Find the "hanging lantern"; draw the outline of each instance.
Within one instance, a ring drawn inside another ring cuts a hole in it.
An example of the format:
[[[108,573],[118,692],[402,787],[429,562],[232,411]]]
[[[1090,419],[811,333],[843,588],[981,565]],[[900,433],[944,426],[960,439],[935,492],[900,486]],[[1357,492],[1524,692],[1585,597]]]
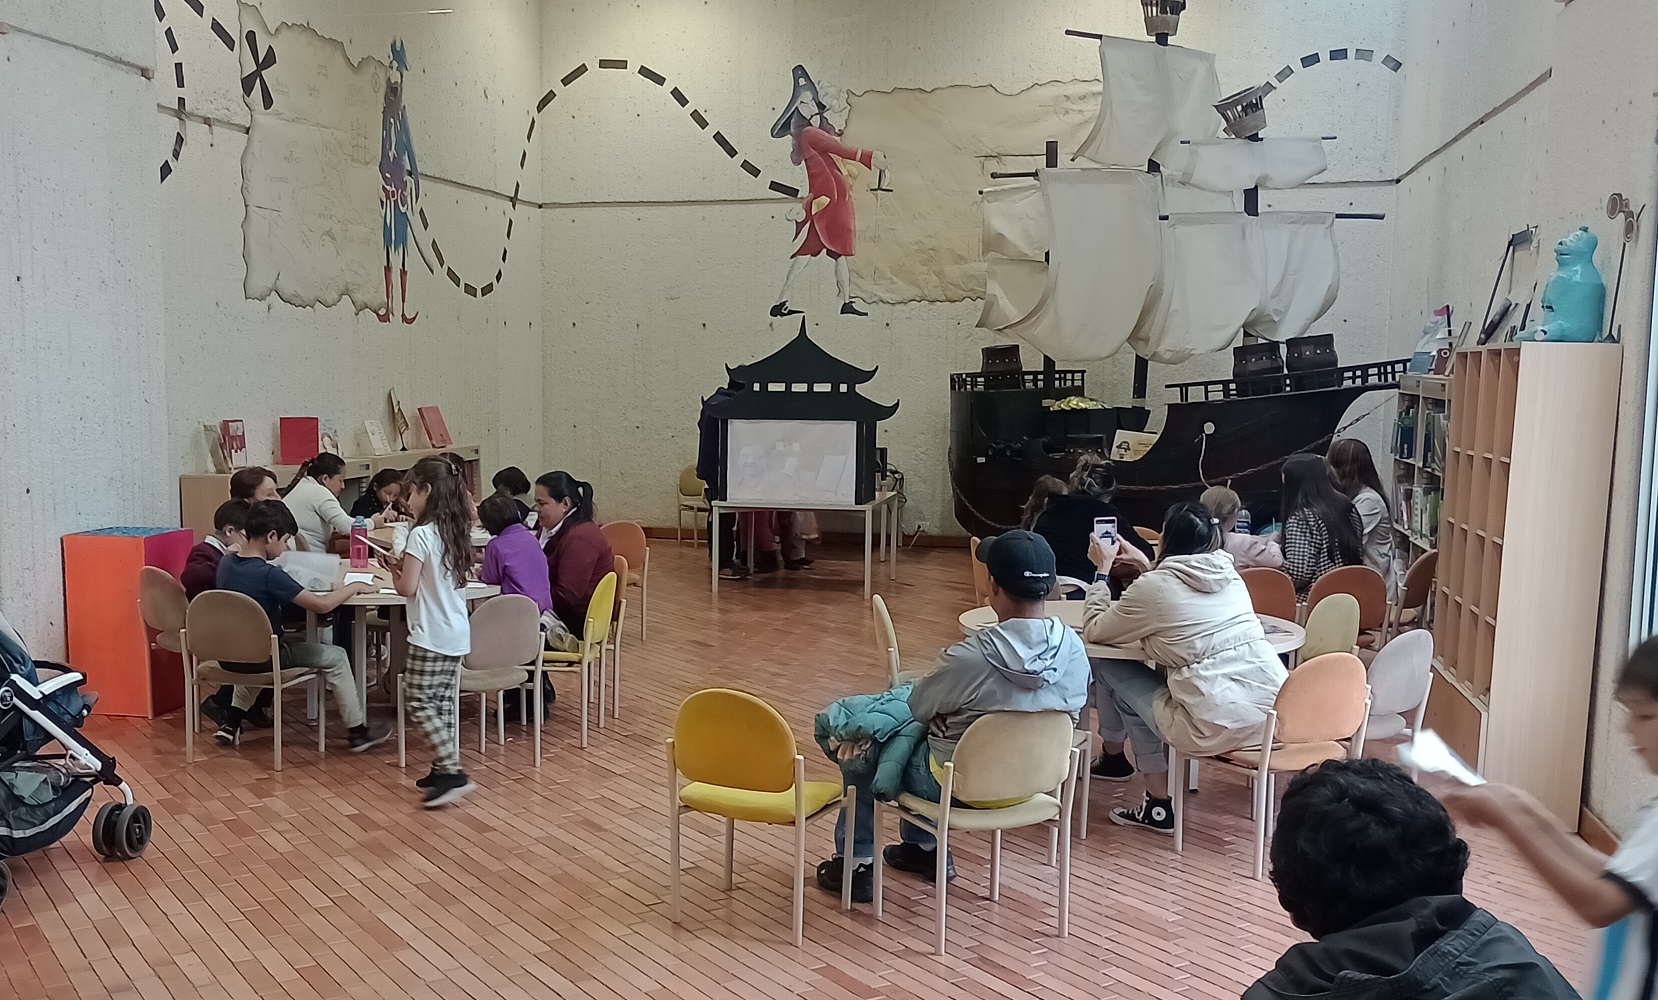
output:
[[[1178,33],[1180,15],[1187,6],[1186,0],[1141,0],[1147,36],[1167,35],[1172,36]]]
[[[1263,101],[1271,89],[1264,83],[1223,98],[1213,106],[1225,121],[1224,130],[1234,138],[1245,139],[1255,136],[1264,130],[1267,124]]]

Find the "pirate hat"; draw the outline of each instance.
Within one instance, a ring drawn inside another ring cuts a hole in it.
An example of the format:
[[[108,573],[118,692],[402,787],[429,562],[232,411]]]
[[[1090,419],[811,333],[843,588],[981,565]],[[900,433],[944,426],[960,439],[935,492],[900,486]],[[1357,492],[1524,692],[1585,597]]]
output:
[[[821,107],[822,103],[819,96],[817,87],[803,65],[796,65],[792,70],[793,92],[786,106],[771,130],[772,138],[781,138],[789,136],[791,131],[790,125],[796,106],[802,97],[808,95]]]

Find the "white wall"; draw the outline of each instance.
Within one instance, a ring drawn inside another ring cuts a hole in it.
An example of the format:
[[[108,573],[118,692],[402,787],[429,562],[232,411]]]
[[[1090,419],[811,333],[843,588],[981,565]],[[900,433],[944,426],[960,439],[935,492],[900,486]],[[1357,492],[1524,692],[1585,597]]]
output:
[[[678,87],[768,177],[802,187],[803,170],[788,163],[788,145],[768,133],[787,97],[794,63],[850,91],[990,84],[1010,93],[1042,81],[1099,78],[1098,46],[1062,34],[1068,27],[1143,37],[1137,5],[1074,1],[1037,4],[976,0],[922,3],[735,0],[719,3],[601,1],[544,5],[543,80],[560,92],[541,128],[545,197],[560,204],[546,212],[547,461],[595,483],[602,515],[670,524],[676,471],[695,457],[697,399],[725,381],[724,368],[768,354],[793,334],[799,320],[771,321],[765,312],[776,299],[792,237],[786,202],[740,171],[663,91],[636,76],[631,67],[642,61]],[[855,364],[882,369],[865,394],[903,405],[880,433],[894,463],[908,474],[908,527],[927,520],[934,532],[960,533],[951,512],[947,465],[949,372],[978,369],[980,346],[1005,341],[974,329],[979,302],[871,307],[869,319],[841,318],[828,263],[817,260],[800,279],[791,302],[807,311],[814,338]],[[1269,106],[1275,134],[1337,134],[1326,186],[1264,199],[1266,207],[1335,207],[1390,212],[1398,77],[1378,65],[1348,61],[1297,72]],[[1184,20],[1178,43],[1218,52],[1222,88],[1251,86],[1314,50],[1360,46],[1397,54],[1403,22],[1393,5],[1355,2],[1197,4]],[[1344,361],[1385,358],[1391,242],[1387,223],[1342,223],[1343,295],[1324,328],[1339,330]],[[1127,354],[1090,371],[1090,394],[1126,403],[1132,366]],[[1230,356],[1176,369],[1154,367],[1153,383],[1230,374]],[[594,71],[566,88],[557,83],[570,68],[602,58],[630,59],[629,73]]]
[[[0,609],[31,642],[36,655],[60,659],[64,652],[60,535],[104,526],[166,523],[172,519],[164,477],[166,368],[154,162],[132,152],[150,147],[155,107],[150,85],[134,67],[154,63],[148,7],[132,3],[94,10],[71,2],[36,3],[3,0],[0,20],[23,28],[0,38],[0,237],[0,511]],[[60,43],[104,53],[103,59]]]
[[[1610,286],[1615,278],[1621,226],[1608,221],[1603,208],[1609,193],[1620,190],[1636,204],[1651,203],[1658,180],[1652,147],[1658,120],[1655,71],[1646,44],[1658,29],[1658,8],[1641,0],[1580,0],[1564,7],[1550,0],[1412,0],[1406,17],[1412,72],[1407,75],[1400,164],[1405,169],[1450,143],[1401,183],[1393,276],[1392,343],[1403,347],[1415,341],[1428,310],[1449,301],[1459,319],[1481,320],[1507,235],[1531,224],[1540,225],[1537,250],[1521,259],[1515,297],[1521,300],[1552,273],[1552,245],[1574,227],[1587,224],[1601,240],[1597,261]],[[1628,750],[1611,697],[1610,678],[1627,646],[1628,612],[1648,333],[1652,301],[1653,225],[1643,219],[1643,232],[1630,252],[1617,320],[1625,347],[1591,742],[1587,802],[1616,829],[1624,829],[1638,804],[1658,788]]]

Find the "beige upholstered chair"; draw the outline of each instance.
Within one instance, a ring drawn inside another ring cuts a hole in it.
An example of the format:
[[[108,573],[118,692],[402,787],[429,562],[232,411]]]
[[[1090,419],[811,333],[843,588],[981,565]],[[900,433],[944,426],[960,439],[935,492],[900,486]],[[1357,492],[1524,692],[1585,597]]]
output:
[[[681,920],[680,816],[692,811],[724,819],[725,890],[733,888],[735,822],[791,826],[795,833],[792,913],[794,943],[803,944],[803,928],[806,826],[813,820],[833,815],[844,799],[839,782],[805,781],[804,762],[788,723],[762,699],[728,688],[698,691],[685,700],[676,715],[673,737],[666,741],[670,828],[670,887],[672,920],[677,924]],[[842,909],[850,909],[851,877],[843,878]],[[847,795],[847,834],[854,828],[854,799]],[[680,786],[681,775],[690,783]]]
[[[1178,776],[1182,765],[1194,766],[1201,760],[1249,775],[1253,781],[1252,814],[1256,824],[1252,875],[1262,879],[1267,842],[1271,835],[1275,805],[1275,773],[1297,771],[1329,759],[1362,757],[1371,697],[1363,664],[1352,652],[1342,651],[1307,660],[1288,676],[1267,716],[1260,745],[1208,757],[1183,757],[1171,746],[1169,750],[1169,774]],[[1183,851],[1184,829],[1185,781],[1173,780],[1174,850]]]
[[[887,676],[889,689],[903,683],[913,682],[926,674],[925,670],[904,670],[899,651],[898,642],[892,621],[884,600],[878,593],[871,596],[876,639],[877,660]]]
[[[1422,624],[1422,614],[1432,593],[1432,585],[1437,572],[1438,550],[1429,550],[1415,560],[1408,569],[1396,600],[1389,606],[1387,627],[1384,633],[1384,642],[1399,634],[1405,613],[1416,612],[1416,624]]]
[[[977,551],[981,540],[977,537],[971,537],[970,542],[970,560],[975,602],[975,606],[980,607],[987,605],[990,597],[990,578],[988,568],[977,559]]]
[[[1298,653],[1300,661],[1310,660],[1327,653],[1337,652],[1350,653],[1355,649],[1359,632],[1360,613],[1359,602],[1353,595],[1345,593],[1333,593],[1312,605],[1305,626],[1305,641]]]
[[[200,717],[193,707],[202,687],[232,685],[273,689],[272,712],[275,771],[282,770],[283,694],[289,688],[304,685],[309,687],[308,696],[317,707],[318,751],[325,751],[326,707],[320,668],[281,668],[279,642],[262,607],[249,596],[229,591],[211,590],[198,595],[188,606],[181,643],[185,668],[186,704],[190,720],[185,729],[187,760],[193,760],[195,736]],[[219,662],[270,663],[270,672],[246,673],[225,670]]]
[[[708,513],[709,507],[705,494],[705,484],[697,477],[696,466],[692,464],[685,467],[680,474],[677,486],[677,509],[676,542],[683,542],[684,518],[687,513],[693,514],[692,531],[693,546],[697,543],[697,521]]]
[[[1008,713],[985,715],[970,725],[958,744],[952,761],[944,763],[940,799],[936,804],[906,792],[893,804],[875,803],[874,912],[878,918],[882,913],[884,860],[880,840],[883,814],[894,809],[901,818],[933,832],[937,840],[935,955],[945,951],[947,882],[945,871],[951,830],[990,831],[992,839],[989,899],[999,900],[1002,831],[1040,824],[1051,826],[1050,862],[1059,864],[1057,930],[1060,937],[1068,936],[1070,877],[1070,822],[1080,755],[1073,745],[1074,733],[1071,717],[1065,712]],[[970,808],[960,802],[1013,802],[1000,808]]]
[[[157,630],[158,634],[153,644],[155,648],[177,653],[182,653],[181,633],[185,627],[188,602],[183,586],[173,575],[157,567],[145,566],[139,570],[139,604],[142,619],[147,627]]]
[[[471,651],[463,660],[459,684],[459,695],[475,694],[479,695],[479,752],[486,748],[489,695],[494,695],[499,743],[505,745],[505,690],[522,688],[529,675],[530,665],[537,661],[543,647],[539,609],[534,601],[524,595],[497,595],[479,604],[470,615]],[[403,702],[401,684],[399,694],[399,761],[402,766],[404,757]]]

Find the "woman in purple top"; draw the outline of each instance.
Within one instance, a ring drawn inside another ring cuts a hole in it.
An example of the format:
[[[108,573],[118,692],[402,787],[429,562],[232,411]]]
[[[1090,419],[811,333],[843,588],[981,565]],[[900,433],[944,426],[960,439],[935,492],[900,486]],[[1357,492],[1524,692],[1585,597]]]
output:
[[[521,594],[534,600],[543,615],[553,609],[547,559],[534,535],[520,522],[517,506],[512,498],[498,495],[486,499],[478,508],[479,521],[492,537],[486,548],[479,576],[480,582],[500,586],[502,594]]]

